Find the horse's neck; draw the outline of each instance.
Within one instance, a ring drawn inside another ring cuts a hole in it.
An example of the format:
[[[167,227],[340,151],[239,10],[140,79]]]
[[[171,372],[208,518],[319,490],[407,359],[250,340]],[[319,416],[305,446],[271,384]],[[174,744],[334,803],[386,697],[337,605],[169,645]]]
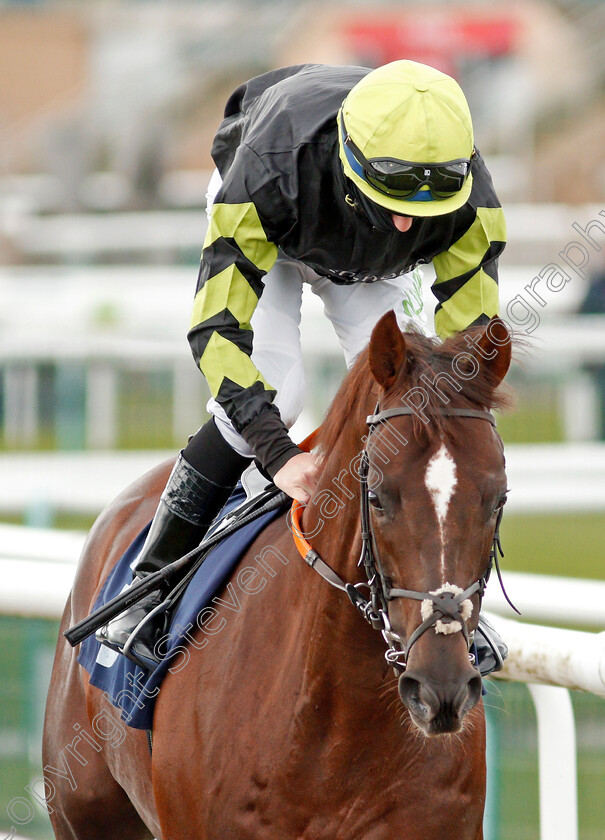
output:
[[[360,526],[360,482],[358,470],[362,444],[359,440],[359,446],[355,451],[344,454],[337,451],[329,454],[325,461],[315,494],[305,511],[303,524],[305,533],[311,535],[310,541],[312,546],[328,563],[333,562],[335,571],[346,580],[357,579],[359,572],[356,567],[359,551],[361,535]]]
[[[360,439],[357,451],[344,455],[336,451],[328,456],[313,499],[306,509],[302,527],[311,546],[330,567],[347,583],[358,583],[365,580],[364,570],[358,566],[361,548],[359,456],[363,444]],[[320,613],[327,619],[323,630],[314,622],[319,637],[329,632],[329,638],[321,640],[314,656],[318,670],[326,675],[328,667],[342,676],[357,674],[364,665],[359,658],[367,657],[369,670],[374,678],[381,682],[384,672],[383,646],[380,635],[369,628],[344,593],[323,580],[318,574],[314,583],[317,601],[310,605],[311,612]]]

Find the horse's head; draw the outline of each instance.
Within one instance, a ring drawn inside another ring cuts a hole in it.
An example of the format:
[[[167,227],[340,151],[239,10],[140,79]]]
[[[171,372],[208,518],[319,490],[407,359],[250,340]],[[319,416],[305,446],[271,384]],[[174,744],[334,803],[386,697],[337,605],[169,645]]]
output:
[[[482,582],[489,569],[492,542],[507,488],[502,442],[490,420],[489,409],[498,404],[496,390],[510,366],[511,340],[504,323],[495,317],[487,327],[440,343],[425,337],[400,333],[393,313],[387,313],[375,327],[368,350],[369,368],[378,387],[378,413],[365,444],[369,463],[369,509],[377,563],[388,598],[387,613],[392,630],[408,648],[404,670],[399,679],[399,694],[416,725],[429,736],[460,730],[465,716],[481,698],[481,678],[469,655],[469,641],[478,621]],[[471,588],[463,598],[455,597]]]

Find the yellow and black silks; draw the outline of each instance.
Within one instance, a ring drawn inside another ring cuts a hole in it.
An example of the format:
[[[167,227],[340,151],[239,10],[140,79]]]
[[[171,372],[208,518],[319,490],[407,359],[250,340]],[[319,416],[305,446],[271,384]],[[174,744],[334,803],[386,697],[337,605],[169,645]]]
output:
[[[275,392],[250,361],[253,338],[250,321],[264,287],[263,279],[276,260],[279,249],[337,283],[375,282],[400,275],[432,260],[437,278],[432,288],[438,301],[435,318],[437,334],[444,338],[472,325],[486,323],[498,310],[498,258],[505,245],[505,221],[488,172],[479,151],[472,158],[472,188],[466,204],[451,213],[416,218],[407,233],[374,227],[356,200],[340,161],[337,116],[343,101],[353,87],[371,71],[366,68],[304,65],[273,70],[240,86],[229,99],[211,152],[224,182],[215,199],[210,227],[204,245],[189,337],[195,359],[208,381],[212,394],[224,408],[235,429],[242,434],[271,475],[293,454],[294,448],[272,402]],[[398,114],[397,131],[419,131],[418,126],[407,125],[405,112]]]

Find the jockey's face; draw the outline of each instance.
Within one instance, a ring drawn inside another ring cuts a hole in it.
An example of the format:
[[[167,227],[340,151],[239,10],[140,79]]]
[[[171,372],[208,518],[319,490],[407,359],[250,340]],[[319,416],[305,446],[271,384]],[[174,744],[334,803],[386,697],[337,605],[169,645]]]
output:
[[[403,233],[407,232],[412,226],[413,218],[409,216],[405,216],[401,215],[391,214],[391,219],[395,228],[399,231]]]

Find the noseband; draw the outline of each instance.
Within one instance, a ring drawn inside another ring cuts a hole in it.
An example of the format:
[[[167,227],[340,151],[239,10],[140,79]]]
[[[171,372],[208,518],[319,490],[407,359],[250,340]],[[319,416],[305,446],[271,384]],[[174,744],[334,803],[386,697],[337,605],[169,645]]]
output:
[[[414,414],[413,408],[405,407],[388,409],[381,412],[377,410],[366,418],[370,429],[361,457],[359,472],[360,484],[361,554],[357,565],[363,565],[367,580],[356,584],[346,583],[323,560],[305,539],[301,529],[300,516],[304,506],[294,500],[291,512],[292,532],[298,549],[307,564],[316,571],[329,583],[347,594],[351,602],[374,629],[380,630],[388,646],[385,656],[387,662],[400,672],[404,672],[411,648],[430,627],[445,634],[461,631],[470,650],[472,642],[466,623],[472,611],[471,596],[477,593],[481,602],[493,566],[495,566],[504,596],[514,609],[503,586],[498,558],[503,557],[499,533],[503,509],[499,509],[487,568],[484,575],[464,590],[448,584],[435,591],[425,592],[391,587],[384,574],[377,549],[371,523],[368,478],[370,464],[367,447],[375,427],[393,417]],[[388,602],[398,598],[407,598],[421,601],[422,622],[406,641],[391,628],[388,615]],[[484,420],[496,427],[495,419],[489,411],[458,408],[442,409],[442,415]],[[367,596],[361,593],[366,590]]]

